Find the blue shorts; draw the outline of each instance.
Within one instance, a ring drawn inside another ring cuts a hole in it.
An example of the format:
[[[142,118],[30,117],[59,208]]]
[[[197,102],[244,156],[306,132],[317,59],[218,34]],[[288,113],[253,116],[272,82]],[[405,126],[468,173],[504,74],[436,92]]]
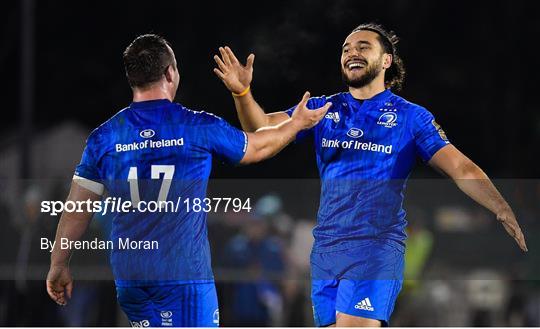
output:
[[[384,242],[371,241],[355,248],[343,251],[320,253],[313,252],[311,256],[312,280],[312,289],[311,293],[315,323],[318,327],[330,325],[336,323],[336,312],[366,318],[380,320],[383,325],[388,325],[390,317],[403,282],[404,252],[397,247]]]
[[[219,314],[216,289],[214,282],[208,283],[199,283],[162,286],[140,287],[117,287],[117,298],[121,307],[126,314],[132,327],[219,327]]]

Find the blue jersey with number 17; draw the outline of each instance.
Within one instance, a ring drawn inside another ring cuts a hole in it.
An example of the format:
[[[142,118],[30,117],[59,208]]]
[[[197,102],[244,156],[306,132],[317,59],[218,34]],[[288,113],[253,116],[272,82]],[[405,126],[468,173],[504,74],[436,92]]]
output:
[[[388,89],[369,99],[361,101],[356,99],[349,93],[340,93],[332,96],[312,98],[308,101],[308,107],[312,109],[320,107],[329,101],[333,104],[322,121],[310,130],[301,132],[296,139],[300,139],[308,136],[314,139],[317,163],[322,183],[321,198],[317,224],[313,232],[315,239],[314,252],[336,251],[352,248],[371,240],[383,240],[403,250],[406,237],[404,229],[406,225],[405,212],[402,206],[406,181],[418,157],[428,162],[436,152],[449,143],[444,132],[435,121],[433,116],[429,111],[394,94]],[[294,107],[286,112],[291,115]]]
[[[80,163],[76,168],[75,175],[103,185],[110,196],[123,201],[149,201],[167,200],[179,205],[178,209],[159,212],[140,212],[135,209],[113,213],[111,238],[114,248],[111,252],[111,263],[117,286],[124,287],[212,281],[213,277],[210,265],[210,254],[207,236],[206,212],[187,208],[182,202],[187,199],[205,198],[213,155],[229,163],[238,163],[244,155],[247,144],[247,137],[245,133],[231,126],[222,119],[209,113],[193,111],[164,99],[134,103],[118,113],[95,130],[90,135]],[[149,246],[154,249],[144,249]]]

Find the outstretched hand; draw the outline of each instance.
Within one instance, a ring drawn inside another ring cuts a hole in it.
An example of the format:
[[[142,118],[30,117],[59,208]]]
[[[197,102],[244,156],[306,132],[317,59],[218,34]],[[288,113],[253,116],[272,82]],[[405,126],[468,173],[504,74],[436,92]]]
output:
[[[51,267],[47,276],[46,283],[47,291],[50,297],[58,304],[63,306],[67,305],[67,300],[71,298],[71,295],[73,286],[73,282],[68,266],[51,266]]]
[[[230,48],[227,46],[225,47],[220,47],[219,50],[221,57],[215,54],[214,59],[218,67],[213,70],[216,75],[220,78],[225,85],[232,93],[239,94],[246,90],[250,85],[252,81],[253,71],[253,66],[255,55],[251,53],[247,58],[246,65],[241,64]]]
[[[509,209],[497,215],[498,220],[503,226],[509,235],[513,237],[519,246],[524,252],[528,251],[525,241],[525,239],[521,229],[512,210]]]
[[[329,102],[323,106],[319,108],[311,110],[307,108],[307,103],[310,97],[310,92],[305,92],[304,96],[295,109],[291,117],[292,120],[297,122],[301,127],[301,129],[307,129],[311,128],[316,125],[319,121],[323,119],[328,110],[333,104]]]

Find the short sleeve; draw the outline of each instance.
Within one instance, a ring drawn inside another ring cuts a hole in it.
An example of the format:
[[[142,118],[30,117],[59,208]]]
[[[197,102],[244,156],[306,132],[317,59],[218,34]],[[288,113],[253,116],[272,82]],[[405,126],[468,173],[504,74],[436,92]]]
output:
[[[248,142],[247,135],[245,132],[234,127],[229,124],[223,119],[217,116],[213,116],[211,123],[206,129],[207,139],[211,153],[227,163],[236,164],[241,161],[246,151]]]
[[[98,173],[100,172],[98,168],[95,151],[96,145],[94,144],[94,140],[91,135],[88,139],[80,162],[76,168],[73,178],[74,181],[81,186],[99,195],[102,195],[104,191],[104,185],[101,183],[102,179],[101,175]]]
[[[312,110],[315,109],[319,108],[325,105],[326,103],[326,98],[324,97],[317,97],[315,98],[310,98],[307,103],[307,108]],[[313,136],[313,132],[315,127],[312,127],[312,128],[300,131],[297,135],[296,137],[296,141],[300,142],[308,137],[312,137]],[[297,105],[295,105],[284,112],[286,113],[291,117]]]
[[[415,115],[413,125],[413,131],[417,153],[425,162],[429,161],[436,152],[450,143],[445,133],[439,124],[435,120],[434,116],[430,112],[423,108],[419,108]]]
[[[95,181],[100,181],[101,179],[97,165],[96,154],[95,156],[94,149],[95,145],[92,143],[93,139],[89,137],[86,143],[85,149],[84,149],[81,160],[75,170],[75,175],[84,178]]]

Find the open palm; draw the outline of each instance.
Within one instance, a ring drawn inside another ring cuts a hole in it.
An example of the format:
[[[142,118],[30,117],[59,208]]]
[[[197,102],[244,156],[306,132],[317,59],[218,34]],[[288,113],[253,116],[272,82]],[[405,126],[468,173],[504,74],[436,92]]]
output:
[[[234,93],[239,94],[246,90],[251,84],[253,73],[253,66],[255,55],[251,53],[248,57],[245,66],[240,62],[229,47],[220,47],[219,50],[221,58],[217,55],[213,56],[219,68],[214,68],[214,72],[223,82],[230,91]]]
[[[516,219],[515,214],[509,208],[496,216],[498,220],[503,226],[509,235],[513,237],[521,249],[526,252],[528,251],[523,233]]]

